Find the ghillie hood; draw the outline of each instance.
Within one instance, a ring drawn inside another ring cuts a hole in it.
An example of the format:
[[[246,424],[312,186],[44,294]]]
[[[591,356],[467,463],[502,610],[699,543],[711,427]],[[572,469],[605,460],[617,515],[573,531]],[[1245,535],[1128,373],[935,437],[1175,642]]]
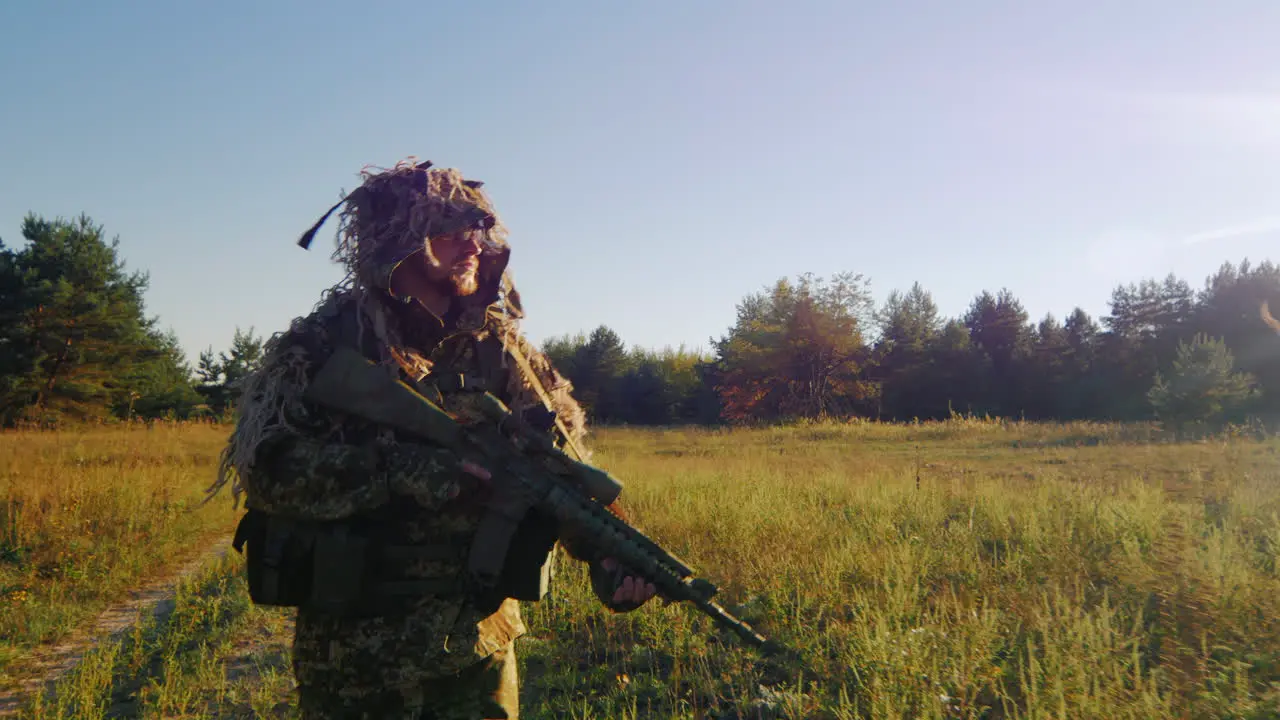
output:
[[[427,238],[466,229],[482,232],[476,293],[454,298],[446,318],[438,318],[445,326],[478,329],[496,309],[506,320],[497,329],[504,346],[518,341],[518,320],[523,317],[522,305],[507,268],[510,255],[506,232],[480,182],[466,179],[455,169],[434,169],[431,163],[410,158],[389,169],[366,167],[362,172],[363,184],[328,210],[297,242],[308,249],[317,231],[334,212],[342,208],[333,259],[346,267],[346,277],[324,293],[315,312],[329,313],[340,303],[354,302],[358,337],[372,329],[380,357],[374,358],[394,373],[403,372],[416,380],[429,373],[430,363],[404,342],[395,305],[406,301],[391,293],[391,277],[396,268],[419,253],[430,252]],[[243,380],[237,411],[237,424],[222,458],[218,477],[209,490],[210,499],[234,472],[233,495],[238,495],[257,446],[268,433],[289,427],[287,407],[299,401],[305,384],[307,360],[300,349],[288,342],[289,333],[278,333],[267,342],[261,367]],[[300,329],[306,318],[298,318],[293,326]]]
[[[435,169],[430,162],[415,163],[412,158],[380,172],[362,171],[364,183],[327,211],[298,241],[306,249],[329,215],[341,207],[339,233],[333,259],[346,267],[347,275],[342,284],[357,290],[384,294],[389,298],[396,299],[391,290],[391,275],[409,258],[428,251],[427,238],[472,229],[481,233],[477,292],[467,297],[454,299],[455,309],[482,308],[506,300],[510,311],[522,316],[518,296],[507,270],[510,254],[507,234],[479,180],[467,180],[456,169]]]

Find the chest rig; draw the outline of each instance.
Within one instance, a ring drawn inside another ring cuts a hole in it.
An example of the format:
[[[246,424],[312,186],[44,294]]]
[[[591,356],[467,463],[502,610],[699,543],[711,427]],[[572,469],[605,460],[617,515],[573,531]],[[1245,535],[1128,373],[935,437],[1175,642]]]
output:
[[[463,560],[475,549],[464,543],[420,543],[386,542],[384,530],[413,509],[399,497],[392,504],[366,516],[319,522],[289,518],[250,509],[238,526],[233,546],[246,556],[250,596],[256,604],[294,607],[346,617],[367,617],[393,613],[423,596],[467,598],[478,605],[496,607],[506,598],[527,601],[542,600],[549,588],[558,533],[554,520],[532,511],[523,519],[506,547],[483,550],[501,554],[502,571],[498,585],[478,596],[469,589]],[[552,435],[558,427],[566,443],[570,436],[554,413],[549,396],[518,347],[505,347],[485,331],[492,308],[456,317],[449,331],[430,339],[431,372],[420,378],[401,377],[422,396],[467,422],[469,402],[487,392],[507,401],[507,358],[511,359],[542,401],[525,412],[523,421]],[[330,342],[369,352],[352,313],[330,307],[323,314]],[[405,567],[421,567],[424,562],[451,569],[439,574],[405,573]]]
[[[494,338],[476,340],[487,322],[499,319],[491,316],[495,311],[492,306],[484,311],[460,316],[452,323],[456,330],[444,338],[429,358],[434,362],[428,375],[410,384],[423,396],[463,419],[483,418],[483,412],[467,406],[472,400],[478,402],[485,392],[509,403],[507,372],[519,372],[541,402],[524,410],[521,417],[523,423],[553,437],[558,436],[567,445],[572,444],[571,435],[556,415],[550,396],[527,359],[516,345],[505,346]],[[534,510],[522,517],[513,535],[499,546],[472,548],[468,551],[490,554],[496,561],[500,555],[502,570],[497,586],[490,591],[486,601],[496,603],[505,598],[527,601],[540,601],[548,591],[554,568],[554,548],[559,536],[555,520]],[[575,445],[571,453],[581,459],[580,451]],[[473,543],[484,542],[483,537],[475,537]],[[516,367],[508,368],[508,360],[514,361]]]

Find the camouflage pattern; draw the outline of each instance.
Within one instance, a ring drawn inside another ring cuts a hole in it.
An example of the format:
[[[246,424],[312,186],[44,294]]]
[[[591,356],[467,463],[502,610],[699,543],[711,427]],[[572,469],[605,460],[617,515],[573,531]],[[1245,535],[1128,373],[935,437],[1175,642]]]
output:
[[[289,421],[295,431],[268,435],[260,445],[253,473],[246,484],[248,507],[302,518],[329,519],[360,515],[378,518],[388,543],[460,548],[455,558],[417,560],[404,566],[406,579],[457,578],[465,571],[465,552],[484,509],[464,491],[475,483],[457,467],[460,461],[443,450],[419,445],[349,418],[336,417],[300,401],[292,404]],[[354,707],[365,696],[418,698],[434,680],[450,685],[471,676],[487,688],[495,672],[478,669],[504,647],[514,664],[513,640],[526,632],[516,601],[506,600],[498,607],[478,607],[463,597],[418,597],[401,614],[372,618],[334,618],[299,610],[294,649],[294,673],[308,706],[318,702]],[[428,331],[419,326],[412,334],[416,347],[432,347],[425,355],[435,368],[482,378],[500,391],[499,397],[516,407],[531,407],[538,399],[513,362],[503,362],[500,317],[495,314],[487,325],[473,332],[456,332],[429,344]],[[354,306],[338,297],[301,323],[296,323],[284,340],[293,349],[293,363],[312,373],[320,367],[334,342],[340,342]],[[460,418],[479,417],[469,406],[472,393],[442,393],[443,406]],[[550,370],[546,387],[558,389],[563,403],[568,382]],[[540,358],[531,347],[524,348],[531,358]],[[551,370],[543,357],[541,367]]]
[[[246,387],[241,415],[223,466],[233,467],[249,508],[306,519],[358,518],[378,528],[380,540],[391,545],[432,547],[443,551],[406,560],[397,570],[405,580],[461,580],[467,551],[484,509],[471,492],[477,481],[459,469],[463,459],[365,422],[307,403],[301,394],[338,343],[357,349],[430,397],[463,422],[480,419],[468,391],[435,390],[421,379],[462,373],[499,397],[515,412],[542,406],[540,395],[509,355],[513,347],[528,359],[559,416],[579,444],[585,431],[585,415],[571,394],[572,386],[517,330],[524,311],[506,268],[509,252],[477,184],[459,185],[448,176],[422,175],[420,166],[403,175],[411,179],[411,190],[395,193],[394,211],[413,220],[388,230],[368,208],[387,201],[387,194],[353,193],[347,225],[390,237],[388,242],[349,249],[347,260],[358,283],[330,294],[318,308],[269,342],[266,360]],[[517,718],[515,639],[527,632],[515,600],[487,606],[459,592],[441,591],[402,600],[392,613],[374,617],[334,617],[303,609],[298,610],[293,651],[293,665],[305,718],[358,717]],[[454,299],[454,308],[444,319],[389,292],[390,272],[407,258],[424,251],[424,232],[461,218],[489,230],[480,262],[480,289],[470,297]],[[450,188],[443,219],[412,206],[428,182]],[[596,591],[607,605],[610,588],[601,585]]]
[[[344,689],[336,695],[315,691],[309,687],[300,689],[299,708],[305,718],[344,718],[376,720],[396,720],[413,718],[420,720],[472,720],[478,718],[518,718],[519,690],[516,657],[513,644],[508,643],[477,664],[465,669],[453,677],[429,680],[402,688],[386,688],[369,691]]]

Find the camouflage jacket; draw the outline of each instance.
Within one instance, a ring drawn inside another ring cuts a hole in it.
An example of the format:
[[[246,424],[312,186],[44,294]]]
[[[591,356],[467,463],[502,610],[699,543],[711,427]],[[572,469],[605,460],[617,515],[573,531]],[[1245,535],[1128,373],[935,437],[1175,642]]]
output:
[[[462,459],[362,421],[295,400],[282,411],[291,430],[274,431],[259,443],[252,469],[245,479],[248,508],[304,519],[364,518],[376,526],[385,543],[429,546],[445,549],[438,556],[414,557],[401,568],[408,580],[458,578],[465,570],[465,552],[483,511],[464,491],[471,479],[456,468]],[[297,617],[294,658],[297,682],[358,692],[362,689],[395,686],[450,674],[474,664],[525,632],[517,601],[507,599],[498,607],[478,607],[474,601],[452,593],[421,595],[393,615],[368,618],[336,618],[300,610]],[[406,332],[405,341],[431,362],[431,377],[466,375],[468,384],[477,379],[516,412],[543,404],[538,393],[503,344],[517,342],[571,433],[583,433],[583,412],[570,395],[570,384],[521,335],[509,333],[501,303],[477,309],[449,327],[427,312],[391,302],[388,306]],[[355,302],[347,295],[336,295],[284,334],[273,357],[289,357],[288,370],[280,369],[281,395],[295,397],[339,342],[358,349],[375,360],[373,333],[357,324]],[[448,388],[434,399],[465,423],[474,394]]]

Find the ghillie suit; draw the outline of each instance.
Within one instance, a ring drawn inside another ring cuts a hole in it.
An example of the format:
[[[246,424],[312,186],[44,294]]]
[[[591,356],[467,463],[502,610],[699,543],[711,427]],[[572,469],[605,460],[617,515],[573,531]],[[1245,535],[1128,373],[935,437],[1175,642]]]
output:
[[[571,384],[519,333],[523,309],[507,268],[510,251],[504,230],[479,183],[411,159],[382,172],[363,171],[364,183],[317,221],[299,243],[305,247],[328,215],[343,206],[335,258],[349,270],[344,280],[325,294],[314,311],[268,342],[263,363],[244,383],[236,424],[210,495],[230,480],[236,502],[245,493],[248,513],[238,532],[286,555],[295,540],[264,541],[267,532],[315,533],[315,527],[337,526],[369,543],[357,611],[327,612],[312,601],[284,598],[274,604],[298,605],[293,663],[305,717],[415,717],[420,708],[431,717],[516,718],[515,638],[526,632],[515,599],[470,597],[463,579],[467,550],[484,508],[468,490],[476,482],[457,468],[463,459],[339,412],[325,410],[302,396],[308,383],[336,346],[346,344],[429,396],[461,421],[475,418],[472,389],[490,390],[516,412],[543,419],[558,415],[562,442],[581,447],[586,417],[571,395]],[[475,293],[455,298],[443,318],[392,292],[392,274],[400,264],[432,250],[423,239],[462,230],[480,233],[483,239]],[[250,567],[251,588],[284,596],[292,578],[341,592],[354,581],[336,564],[304,555],[300,567]],[[621,576],[591,564],[592,586],[602,602],[618,611],[611,598]],[[343,544],[330,540],[309,547],[339,547],[334,557],[342,557]]]
[[[1278,333],[1280,333],[1280,320],[1277,320],[1270,312],[1268,301],[1263,301],[1260,306],[1260,315],[1263,321],[1270,327]]]

